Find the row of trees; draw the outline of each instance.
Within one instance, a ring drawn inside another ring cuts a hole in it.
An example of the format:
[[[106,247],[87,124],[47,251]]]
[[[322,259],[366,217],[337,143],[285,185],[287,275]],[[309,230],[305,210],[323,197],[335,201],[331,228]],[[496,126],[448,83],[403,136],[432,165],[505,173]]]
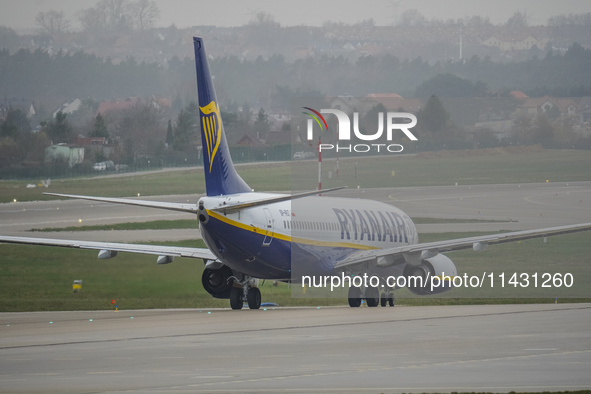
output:
[[[297,90],[302,94],[337,96],[346,93],[359,97],[379,92],[397,93],[407,97],[418,96],[427,97],[434,93],[444,96],[478,96],[505,90],[520,90],[541,95],[557,91],[570,95],[588,94],[591,89],[591,51],[575,43],[564,55],[549,52],[543,57],[524,62],[501,64],[475,57],[466,61],[431,65],[420,58],[402,61],[392,55],[363,57],[353,63],[341,57],[326,57],[301,59],[291,63],[279,56],[251,61],[241,60],[236,56],[212,59],[210,66],[216,75],[216,87],[222,103],[234,100],[275,110],[279,102],[283,108]],[[41,51],[32,52],[21,50],[13,54],[3,49],[0,53],[0,83],[5,97],[28,97],[41,101],[52,98],[65,100],[75,97],[90,97],[99,101],[107,98],[154,95],[174,98],[179,97],[184,105],[195,99],[194,61],[188,58],[184,60],[173,58],[166,69],[153,64],[138,63],[132,58],[115,65],[111,61],[81,52],[51,56]],[[453,77],[441,78],[427,86],[422,83],[440,74],[449,74]]]
[[[135,30],[143,30],[154,26],[159,16],[159,9],[154,1],[144,0],[99,0],[94,7],[90,7],[79,12],[77,19],[81,26],[83,31],[94,34],[106,34],[110,35],[123,33]],[[50,10],[50,11],[38,13],[35,20],[36,25],[45,33],[54,38],[60,34],[66,33],[72,26],[72,21],[67,19],[63,11]]]
[[[51,143],[45,132],[37,133],[33,133],[30,122],[25,112],[19,109],[11,109],[7,111],[4,121],[0,121],[0,168],[27,162],[34,163],[43,163],[44,159],[45,148]]]

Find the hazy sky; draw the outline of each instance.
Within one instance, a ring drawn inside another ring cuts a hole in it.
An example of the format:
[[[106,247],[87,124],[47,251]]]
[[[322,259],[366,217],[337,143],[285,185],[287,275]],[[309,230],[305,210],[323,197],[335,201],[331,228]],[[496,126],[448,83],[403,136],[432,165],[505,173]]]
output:
[[[178,28],[198,25],[240,26],[245,24],[261,11],[272,14],[281,25],[321,25],[326,21],[354,23],[373,18],[377,26],[392,24],[396,16],[408,9],[416,9],[429,19],[435,18],[442,19],[457,18],[474,15],[488,16],[493,23],[505,22],[515,11],[527,11],[531,25],[544,24],[550,16],[561,14],[591,12],[591,2],[587,0],[367,0],[300,0],[294,1],[260,0],[155,0],[161,12],[158,26],[168,26],[174,23]],[[0,0],[0,25],[21,29],[35,27],[35,16],[41,11],[56,10],[65,12],[67,17],[75,21],[76,11],[94,6],[98,0]]]

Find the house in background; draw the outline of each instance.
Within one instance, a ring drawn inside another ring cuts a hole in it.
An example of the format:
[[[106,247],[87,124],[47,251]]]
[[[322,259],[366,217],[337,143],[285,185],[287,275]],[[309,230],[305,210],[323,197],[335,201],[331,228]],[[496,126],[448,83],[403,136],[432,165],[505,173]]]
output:
[[[77,98],[70,102],[67,102],[63,104],[57,109],[53,112],[53,118],[55,118],[57,113],[61,111],[63,113],[70,115],[77,111],[80,107],[82,103],[82,101],[81,100]]]
[[[543,112],[547,114],[557,110],[561,116],[572,116],[578,113],[579,109],[574,100],[569,98],[554,97],[546,96],[539,98],[529,98],[523,99],[522,103],[518,107],[518,112],[533,115]]]
[[[499,48],[502,52],[515,51],[528,50],[535,46],[541,49],[545,47],[549,40],[546,38],[537,38],[533,35],[526,32],[521,34],[512,32],[508,33],[497,33],[494,35],[481,42],[482,45]]]
[[[96,154],[100,152],[105,158],[111,158],[114,152],[114,146],[110,145],[105,137],[77,137],[75,145],[77,146],[85,148],[86,152],[87,153],[91,152]]]
[[[45,162],[50,163],[62,161],[67,162],[69,167],[73,167],[75,165],[83,162],[84,158],[85,148],[75,145],[61,144],[51,145],[45,149]]]
[[[377,104],[381,104],[390,111],[395,111],[402,110],[402,112],[407,112],[415,114],[420,110],[422,105],[420,100],[416,98],[405,98],[395,93],[372,93],[367,95],[367,99],[363,101],[368,102],[367,111]]]

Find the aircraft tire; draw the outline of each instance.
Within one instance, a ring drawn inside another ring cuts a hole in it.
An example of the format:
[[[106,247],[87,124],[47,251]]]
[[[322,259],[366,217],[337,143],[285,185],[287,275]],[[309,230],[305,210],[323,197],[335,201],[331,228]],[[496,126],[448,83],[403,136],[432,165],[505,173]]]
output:
[[[230,292],[230,305],[233,310],[238,310],[242,309],[243,305],[242,294],[243,296],[243,290],[244,289],[240,288],[233,287]]]
[[[359,307],[361,304],[361,297],[360,299],[361,292],[359,288],[357,287],[351,287],[349,288],[348,297],[348,302],[350,307]]]
[[[390,307],[394,307],[395,305],[394,294],[390,294],[389,298],[388,299],[388,303]]]
[[[252,309],[259,309],[261,305],[261,295],[260,290],[256,287],[251,287],[248,292],[247,299],[249,308]]]
[[[377,289],[371,287],[366,289],[366,298],[367,306],[370,307],[377,307],[380,302],[379,293]]]
[[[387,303],[388,299],[386,293],[382,293],[380,299],[380,303],[382,307],[385,307]]]

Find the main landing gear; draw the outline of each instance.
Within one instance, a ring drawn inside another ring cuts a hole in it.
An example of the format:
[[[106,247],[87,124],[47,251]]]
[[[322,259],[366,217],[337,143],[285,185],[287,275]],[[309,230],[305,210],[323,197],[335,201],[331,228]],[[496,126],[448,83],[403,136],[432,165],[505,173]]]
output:
[[[378,288],[370,287],[363,289],[359,287],[350,287],[348,294],[348,302],[350,307],[360,307],[362,299],[365,299],[368,307],[377,307],[379,303],[383,308],[387,305],[393,307],[395,303],[394,300],[394,295],[389,288],[387,292],[383,292],[380,297],[380,294]]]
[[[233,286],[230,292],[230,304],[232,309],[237,310],[242,309],[245,301],[247,302],[250,309],[259,309],[261,305],[261,294],[259,288],[254,286],[258,280],[250,278],[241,283],[236,278]]]

